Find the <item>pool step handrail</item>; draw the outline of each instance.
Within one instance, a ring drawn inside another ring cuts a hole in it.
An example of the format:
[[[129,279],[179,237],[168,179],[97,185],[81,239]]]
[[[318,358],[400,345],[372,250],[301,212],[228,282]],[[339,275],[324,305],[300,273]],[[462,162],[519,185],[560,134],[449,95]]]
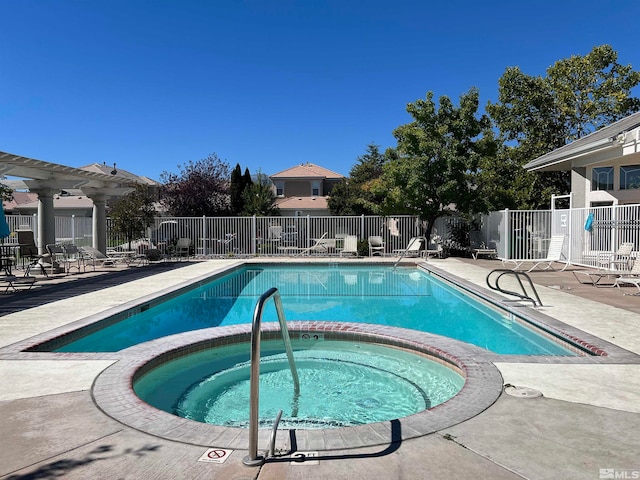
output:
[[[299,380],[294,360],[290,338],[280,295],[276,287],[272,287],[260,296],[255,307],[252,326],[251,341],[250,393],[249,445],[248,455],[244,457],[243,463],[248,466],[258,466],[263,464],[266,460],[265,456],[259,456],[257,452],[258,434],[259,386],[261,325],[263,309],[266,302],[273,297],[287,356],[293,379],[295,397],[299,396]],[[270,443],[275,444],[275,432]]]
[[[486,282],[490,289],[506,294],[515,296],[524,300],[531,301],[534,307],[543,305],[532,281],[528,274],[524,272],[507,269],[494,269],[486,276]],[[512,291],[500,287],[499,282],[503,276],[514,276],[519,284],[522,293]],[[521,277],[524,277],[527,281],[533,297],[528,293],[522,281]],[[493,274],[498,274],[493,285],[491,282]]]
[[[279,410],[273,425],[272,430],[270,437],[269,444],[269,448],[267,458],[272,457],[275,453],[275,445],[278,427],[281,420],[282,415],[283,411]]]

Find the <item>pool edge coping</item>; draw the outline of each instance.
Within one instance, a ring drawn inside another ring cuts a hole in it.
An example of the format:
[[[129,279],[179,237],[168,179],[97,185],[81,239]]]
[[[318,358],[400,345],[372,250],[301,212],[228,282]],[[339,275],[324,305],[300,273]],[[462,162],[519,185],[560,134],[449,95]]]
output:
[[[449,338],[402,328],[378,325],[342,322],[336,323],[306,321],[289,323],[290,332],[324,332],[333,338],[346,336],[349,341],[360,341],[400,347],[419,352],[457,366],[465,373],[465,384],[453,398],[428,410],[400,419],[358,426],[316,430],[289,429],[296,437],[298,448],[318,450],[329,450],[378,446],[427,435],[470,419],[490,407],[501,396],[503,385],[502,377],[496,366],[485,357],[482,349]],[[148,405],[134,393],[133,384],[138,372],[160,355],[170,356],[172,351],[181,356],[191,353],[188,347],[196,345],[195,350],[201,350],[204,343],[219,340],[243,336],[250,340],[251,324],[216,327],[178,334],[141,344],[122,351],[120,360],[104,370],[95,380],[92,390],[93,400],[100,410],[122,424],[148,434],[183,443],[234,449],[246,449],[249,441],[248,429],[209,425],[181,418]],[[275,332],[280,329],[276,322],[263,323],[263,333]],[[270,430],[259,430],[260,445],[267,445]],[[283,436],[284,429],[278,432]]]

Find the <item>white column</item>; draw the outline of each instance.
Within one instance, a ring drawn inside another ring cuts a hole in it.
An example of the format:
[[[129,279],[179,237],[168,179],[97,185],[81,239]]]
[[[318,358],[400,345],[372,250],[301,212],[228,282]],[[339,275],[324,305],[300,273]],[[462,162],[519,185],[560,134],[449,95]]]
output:
[[[106,254],[107,245],[106,240],[106,197],[103,195],[92,195],[90,197],[93,202],[92,233],[92,239],[93,247]]]
[[[39,253],[42,254],[46,252],[46,244],[55,244],[55,218],[53,202],[53,196],[60,190],[49,188],[30,188],[30,191],[38,194],[38,219],[37,223],[38,231],[37,240]]]

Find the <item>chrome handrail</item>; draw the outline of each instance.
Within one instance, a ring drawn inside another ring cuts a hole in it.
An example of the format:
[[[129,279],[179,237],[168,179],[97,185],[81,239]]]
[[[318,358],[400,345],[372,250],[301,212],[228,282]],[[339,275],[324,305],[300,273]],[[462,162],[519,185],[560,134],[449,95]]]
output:
[[[508,269],[494,269],[487,275],[486,282],[490,289],[498,291],[499,292],[515,296],[521,299],[531,301],[534,307],[539,306],[543,306],[539,296],[531,279],[527,273]],[[522,291],[522,293],[507,290],[499,286],[499,279],[505,275],[511,275],[515,277]],[[528,293],[521,279],[522,276],[527,280],[531,290],[535,298],[532,298]],[[493,286],[490,281],[493,273],[500,273],[495,279]]]
[[[251,341],[250,395],[249,443],[248,455],[244,457],[243,463],[248,466],[255,466],[262,465],[265,460],[265,456],[259,456],[257,452],[258,430],[259,390],[261,325],[263,308],[267,300],[273,297],[289,364],[293,377],[295,398],[299,395],[299,380],[294,360],[289,333],[287,327],[280,295],[276,287],[272,287],[260,296],[255,307],[253,319]]]

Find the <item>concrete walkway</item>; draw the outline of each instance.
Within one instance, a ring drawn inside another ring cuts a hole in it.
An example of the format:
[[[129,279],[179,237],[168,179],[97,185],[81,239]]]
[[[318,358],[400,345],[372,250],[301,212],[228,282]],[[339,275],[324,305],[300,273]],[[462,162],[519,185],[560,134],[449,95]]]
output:
[[[640,473],[640,363],[634,354],[640,354],[640,317],[632,305],[628,310],[588,299],[556,286],[567,280],[564,274],[547,273],[534,277],[545,306],[541,310],[548,315],[626,350],[630,354],[598,363],[538,363],[509,358],[495,362],[507,384],[539,390],[543,395],[538,397],[502,395],[498,401],[478,416],[439,432],[410,440],[396,441],[405,425],[395,421],[389,440],[384,446],[344,450],[318,451],[306,456],[295,443],[295,436],[280,439],[293,454],[274,458],[261,467],[246,467],[241,462],[247,451],[224,451],[224,445],[206,459],[225,459],[224,464],[199,461],[208,448],[158,438],[127,427],[104,414],[94,403],[90,389],[97,374],[116,361],[107,354],[88,355],[83,358],[62,354],[21,353],[17,345],[31,338],[110,309],[122,308],[137,299],[238,263],[234,259],[197,262],[118,285],[0,316],[0,478],[23,479],[63,478],[78,479],[305,479],[522,479],[560,479],[636,478]],[[448,259],[428,261],[435,267],[483,287],[488,269],[501,266],[493,262]],[[640,297],[626,297],[623,302],[640,302]],[[622,293],[606,288],[609,295]]]

